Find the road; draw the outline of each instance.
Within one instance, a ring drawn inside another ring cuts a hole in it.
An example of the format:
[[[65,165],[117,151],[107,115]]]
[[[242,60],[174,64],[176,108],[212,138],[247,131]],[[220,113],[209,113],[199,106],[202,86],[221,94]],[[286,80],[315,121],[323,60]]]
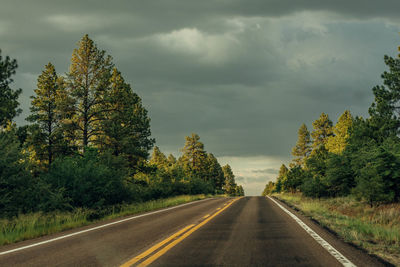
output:
[[[220,198],[205,200],[139,217],[135,217],[122,222],[116,220],[108,222],[115,223],[103,227],[104,223],[64,232],[59,234],[0,247],[0,266],[122,266],[138,265],[163,266],[341,266],[343,265],[322,246],[279,206],[271,200],[261,197],[246,197],[242,198]],[[357,266],[383,266],[380,262],[353,247],[346,244],[297,213],[297,216],[352,263]],[[15,251],[11,251],[26,246],[30,247]],[[75,235],[64,238],[68,234]],[[101,228],[90,230],[94,227]]]

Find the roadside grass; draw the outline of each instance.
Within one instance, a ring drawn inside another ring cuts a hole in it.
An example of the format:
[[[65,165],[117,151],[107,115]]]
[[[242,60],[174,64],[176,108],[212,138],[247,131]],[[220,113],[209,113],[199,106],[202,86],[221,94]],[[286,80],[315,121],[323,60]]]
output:
[[[81,209],[83,208],[76,209],[70,212],[58,212],[44,213],[40,212],[28,214],[22,214],[11,219],[0,219],[0,245],[10,244],[20,241],[34,238],[63,231],[66,230],[88,225],[97,222],[125,216],[161,209],[211,197],[210,195],[186,195],[131,204],[121,205],[109,207],[99,210]]]
[[[371,207],[367,204],[356,200],[352,197],[343,197],[320,199],[315,199],[304,197],[300,193],[292,194],[282,193],[280,194],[273,194],[273,196],[298,209],[305,215],[312,218],[317,221],[322,225],[334,231],[347,242],[352,243],[366,250],[371,254],[374,254],[400,267],[400,203],[389,204]]]

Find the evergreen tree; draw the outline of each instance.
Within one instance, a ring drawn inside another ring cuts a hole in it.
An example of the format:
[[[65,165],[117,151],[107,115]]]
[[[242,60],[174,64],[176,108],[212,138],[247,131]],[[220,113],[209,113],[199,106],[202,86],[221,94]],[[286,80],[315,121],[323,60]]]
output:
[[[215,188],[216,189],[221,191],[224,184],[224,174],[221,167],[216,158],[212,153],[207,153],[207,157],[206,160],[207,166],[206,170],[207,176],[206,181],[211,181]]]
[[[262,193],[262,196],[266,196],[271,194],[271,193],[275,191],[275,183],[271,181],[269,181],[266,185]]]
[[[161,152],[157,146],[154,146],[152,155],[150,160],[150,164],[154,164],[155,165],[159,168],[166,168],[168,162],[166,156]]]
[[[21,89],[14,90],[10,88],[10,84],[13,82],[12,75],[14,75],[17,67],[17,62],[15,59],[11,59],[7,56],[3,58],[0,51],[0,129],[5,128],[10,121],[22,111],[18,107],[19,105],[18,98],[22,91]]]
[[[154,139],[150,138],[151,133],[150,128],[150,120],[147,115],[147,111],[143,106],[140,97],[132,91],[130,85],[125,82],[120,72],[114,67],[110,81],[110,89],[104,92],[104,100],[99,106],[102,111],[100,125],[101,131],[97,138],[99,146],[104,150],[110,149],[115,156],[122,155],[127,157],[132,167],[135,167],[139,160],[145,160],[148,156],[148,150],[154,145]]]
[[[244,190],[242,186],[243,185],[240,185],[235,188],[237,188],[236,192],[236,196],[244,196]]]
[[[387,56],[384,57],[385,64],[389,67],[389,71],[385,71],[382,75],[384,85],[373,87],[373,93],[375,98],[374,101],[369,109],[370,119],[368,120],[369,124],[374,130],[374,139],[381,143],[385,138],[398,136],[400,128],[400,58],[394,58]]]
[[[282,164],[279,171],[276,184],[275,187],[275,191],[279,193],[280,192],[281,192],[283,188],[282,187],[282,181],[285,179],[288,172],[289,171],[285,164]]]
[[[299,129],[298,132],[298,140],[295,147],[293,147],[292,151],[292,155],[295,157],[293,161],[299,166],[303,166],[305,160],[309,155],[311,151],[311,145],[310,134],[305,124],[303,123]]]
[[[334,135],[328,137],[327,144],[326,142],[326,147],[329,152],[337,154],[341,154],[344,150],[347,144],[347,142],[349,138],[349,129],[352,125],[353,121],[353,118],[350,112],[351,111],[346,110],[339,118],[337,123],[336,124],[333,128],[333,133]]]
[[[111,70],[113,66],[111,56],[106,56],[105,51],[99,50],[92,40],[86,34],[78,44],[79,47],[73,51],[68,77],[70,93],[75,102],[75,113],[70,122],[71,126],[75,133],[78,141],[78,145],[83,152],[89,144],[94,144],[99,138],[101,134],[101,130],[98,123],[103,119],[103,116],[106,111],[103,104],[105,92],[109,89],[110,83]]]
[[[205,166],[206,158],[206,153],[204,149],[204,144],[198,140],[201,138],[196,134],[192,132],[192,135],[186,137],[186,142],[184,147],[182,150],[183,154],[181,160],[185,169],[189,176],[197,176],[205,180],[205,177],[202,177],[205,173],[206,164]]]
[[[312,123],[313,127],[313,132],[312,130],[311,135],[313,139],[313,151],[312,153],[322,146],[325,146],[329,137],[333,135],[332,122],[329,118],[327,114],[323,113],[321,113],[320,117]]]
[[[167,163],[168,161],[169,166],[172,166],[176,164],[177,163],[177,159],[171,154],[170,153],[167,159]]]
[[[64,89],[60,83],[54,66],[49,62],[45,67],[45,69],[38,78],[37,87],[35,91],[36,96],[32,96],[31,109],[31,115],[26,119],[29,121],[34,123],[30,128],[31,135],[28,139],[33,148],[38,159],[41,163],[47,166],[50,166],[56,155],[65,152],[65,147],[61,126],[61,116],[57,106],[63,93]]]
[[[226,194],[231,195],[235,195],[236,193],[236,188],[237,186],[235,181],[235,177],[229,164],[226,165],[222,167],[222,168],[224,175],[225,183],[223,187],[224,190]]]
[[[288,170],[286,174],[283,178],[281,182],[282,184],[282,188],[284,191],[293,193],[297,191],[297,190],[301,185],[303,181],[304,173],[303,169],[298,165],[297,165],[292,168]]]

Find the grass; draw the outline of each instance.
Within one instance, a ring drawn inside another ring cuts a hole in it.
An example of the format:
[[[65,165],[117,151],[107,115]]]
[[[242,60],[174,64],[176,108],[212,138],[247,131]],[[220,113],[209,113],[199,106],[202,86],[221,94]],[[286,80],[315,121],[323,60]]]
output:
[[[400,204],[390,204],[371,207],[366,203],[358,201],[351,197],[344,197],[321,199],[313,199],[305,197],[299,194],[274,194],[274,196],[288,204],[295,207],[307,216],[313,218],[321,224],[337,233],[341,238],[347,242],[352,243],[366,250],[371,254],[374,254],[400,267]]]
[[[173,206],[197,200],[204,199],[211,196],[201,195],[184,195],[163,199],[155,200],[139,203],[109,207],[102,210],[76,209],[70,212],[60,212],[44,213],[40,212],[28,214],[22,214],[17,217],[10,219],[0,219],[0,245],[4,245],[59,232],[66,230],[83,226],[97,222],[111,219],[145,212]]]

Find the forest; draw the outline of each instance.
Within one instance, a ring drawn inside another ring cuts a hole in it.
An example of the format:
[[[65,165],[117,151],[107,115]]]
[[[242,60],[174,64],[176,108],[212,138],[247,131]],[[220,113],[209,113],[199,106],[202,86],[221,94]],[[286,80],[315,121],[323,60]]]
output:
[[[182,155],[177,159],[172,155],[165,156],[155,144],[155,139],[151,137],[150,119],[141,99],[133,90],[113,63],[113,58],[100,48],[86,34],[78,43],[72,54],[69,70],[65,75],[59,75],[52,63],[48,63],[38,77],[26,125],[19,126],[12,120],[21,113],[18,100],[22,90],[12,88],[14,76],[18,67],[16,59],[0,55],[0,217],[9,218],[21,214],[35,212],[69,211],[79,208],[102,209],[113,205],[140,202],[179,195],[206,194],[226,194],[234,196],[244,195],[243,187],[236,184],[234,175],[229,165],[221,166],[215,156],[204,149],[204,145],[197,134],[187,136],[182,151]],[[153,149],[151,157],[149,151]]]
[[[365,118],[358,116],[354,117],[348,109],[339,117],[335,126],[326,113],[322,113],[312,124],[311,133],[305,124],[301,125],[298,131],[298,140],[292,150],[293,160],[288,167],[282,163],[276,182],[269,181],[266,185],[262,195],[284,192],[292,193],[301,192],[305,196],[313,198],[324,198],[346,196],[350,195],[373,206],[385,203],[400,202],[400,55],[395,58],[385,55],[384,61],[388,69],[381,76],[384,84],[376,86],[371,90],[375,98],[368,111],[369,116]]]

